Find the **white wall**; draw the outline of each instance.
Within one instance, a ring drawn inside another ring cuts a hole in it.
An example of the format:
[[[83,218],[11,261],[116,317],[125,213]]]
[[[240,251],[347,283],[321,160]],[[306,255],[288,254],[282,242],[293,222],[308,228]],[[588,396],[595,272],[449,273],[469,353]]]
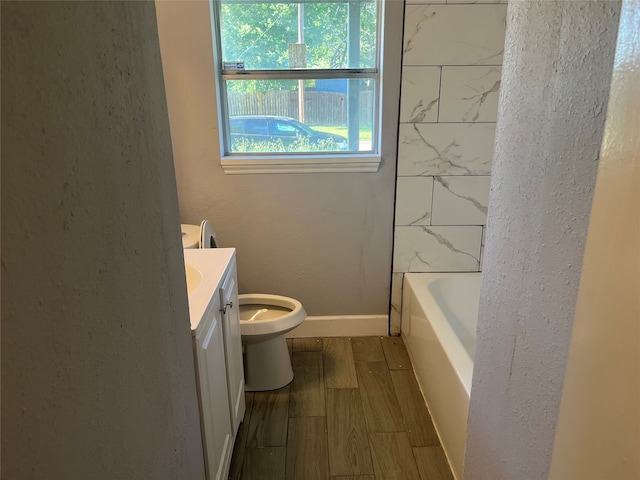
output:
[[[62,479],[204,478],[204,471],[175,182],[153,3],[146,2],[2,2],[2,477]]]
[[[640,35],[640,2],[625,0],[623,4],[609,104],[580,285],[550,473],[550,479],[567,480],[640,479],[640,135],[640,117],[637,112],[640,101]]]
[[[492,175],[475,364],[469,414],[465,474],[466,479],[542,479],[548,476],[585,243],[607,103],[616,37],[619,3],[610,1],[550,2],[543,0],[509,2],[501,92]]]
[[[273,293],[294,297],[301,301],[309,315],[387,315],[389,310],[396,145],[402,13],[402,2],[387,2],[390,30],[383,45],[389,61],[384,78],[384,88],[388,95],[383,105],[383,160],[378,173],[271,174],[265,175],[224,175],[219,162],[218,132],[209,6],[207,1],[158,1],[157,11],[182,223],[198,223],[203,219],[209,219],[215,227],[220,245],[237,247],[240,291],[246,293]]]

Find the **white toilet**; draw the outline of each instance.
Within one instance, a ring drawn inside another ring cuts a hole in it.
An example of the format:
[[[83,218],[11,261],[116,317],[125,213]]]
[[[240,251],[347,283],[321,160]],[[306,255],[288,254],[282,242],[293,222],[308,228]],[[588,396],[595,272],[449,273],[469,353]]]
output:
[[[306,313],[300,301],[287,297],[267,294],[239,294],[241,336],[244,355],[245,391],[262,391],[278,389],[290,383],[294,377],[286,341],[285,334],[302,323],[306,317]],[[209,222],[205,221],[199,226],[182,224],[183,248],[209,248],[217,246],[215,236]]]
[[[306,313],[301,303],[294,299],[288,297],[265,294],[239,294],[241,335],[244,349],[245,383],[245,391],[261,391],[277,389],[290,383],[293,378],[293,371],[285,338],[285,334],[302,323],[306,317]]]

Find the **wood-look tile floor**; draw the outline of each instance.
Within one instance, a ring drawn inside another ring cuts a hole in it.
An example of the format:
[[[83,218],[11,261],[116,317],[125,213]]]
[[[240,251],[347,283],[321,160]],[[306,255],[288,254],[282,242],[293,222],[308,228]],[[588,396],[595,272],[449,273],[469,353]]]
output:
[[[288,340],[295,378],[291,384],[275,391],[246,393],[246,414],[238,434],[232,458],[230,478],[249,480],[310,480],[321,479],[346,480],[449,480],[453,478],[413,373],[404,344],[400,337],[367,337],[333,338],[308,338]]]

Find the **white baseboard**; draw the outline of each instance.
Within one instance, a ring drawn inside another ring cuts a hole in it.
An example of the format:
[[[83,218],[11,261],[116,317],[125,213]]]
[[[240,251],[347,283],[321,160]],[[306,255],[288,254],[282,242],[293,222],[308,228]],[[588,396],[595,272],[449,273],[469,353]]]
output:
[[[286,335],[287,338],[331,337],[374,336],[388,336],[388,327],[389,319],[387,315],[339,315],[337,316],[308,316],[305,321]]]

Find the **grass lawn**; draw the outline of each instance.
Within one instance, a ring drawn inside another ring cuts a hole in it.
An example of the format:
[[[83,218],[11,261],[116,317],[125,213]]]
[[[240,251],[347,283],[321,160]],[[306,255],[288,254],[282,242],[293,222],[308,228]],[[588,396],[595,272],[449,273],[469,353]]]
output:
[[[319,131],[340,135],[346,138],[348,137],[347,132],[347,126],[313,126],[312,128]],[[360,131],[360,141],[371,141],[372,132],[370,127],[362,127]]]

